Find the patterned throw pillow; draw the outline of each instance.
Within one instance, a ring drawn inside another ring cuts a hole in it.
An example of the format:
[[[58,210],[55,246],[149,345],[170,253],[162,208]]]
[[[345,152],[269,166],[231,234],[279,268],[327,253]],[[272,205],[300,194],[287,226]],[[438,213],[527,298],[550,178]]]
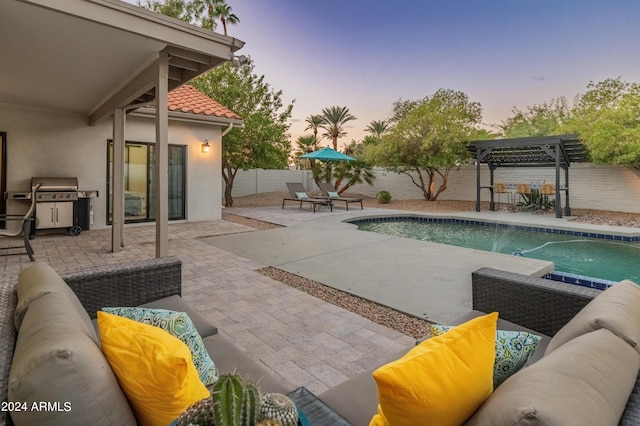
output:
[[[306,193],[304,192],[296,192],[295,194],[298,199],[308,199],[308,197]]]
[[[328,191],[327,194],[330,199],[334,199],[339,198],[339,196],[338,192]]]
[[[194,364],[198,372],[200,379],[206,387],[217,381],[217,373],[215,365],[205,348],[201,337],[198,333],[190,318],[186,313],[160,309],[155,309],[132,307],[103,307],[102,311],[136,321],[142,323],[155,326],[161,328],[185,343],[191,352]]]
[[[495,348],[496,356],[494,364],[494,388],[496,388],[508,378],[522,368],[530,357],[536,350],[541,340],[541,336],[534,335],[526,332],[515,331],[497,330],[496,337]],[[431,336],[436,336],[441,335],[454,327],[435,324],[429,325],[429,332]]]

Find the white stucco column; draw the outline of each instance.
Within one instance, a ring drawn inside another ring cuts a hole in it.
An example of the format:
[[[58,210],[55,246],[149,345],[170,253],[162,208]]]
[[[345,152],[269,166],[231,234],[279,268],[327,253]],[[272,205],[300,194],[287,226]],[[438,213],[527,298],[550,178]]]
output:
[[[168,83],[169,55],[165,52],[160,52],[158,62],[158,73],[155,87],[156,109],[156,131],[155,164],[156,215],[156,257],[163,257],[168,255]]]
[[[120,252],[124,244],[124,166],[125,130],[125,110],[122,108],[115,108],[113,115],[113,179],[112,198],[111,202],[112,208],[112,252]]]

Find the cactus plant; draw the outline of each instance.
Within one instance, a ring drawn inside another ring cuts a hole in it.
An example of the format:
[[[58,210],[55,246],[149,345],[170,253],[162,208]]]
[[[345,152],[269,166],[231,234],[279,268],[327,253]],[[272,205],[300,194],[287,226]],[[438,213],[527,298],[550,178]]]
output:
[[[259,412],[259,421],[268,420],[275,420],[282,424],[282,426],[298,426],[298,414],[296,406],[290,398],[285,395],[277,393],[266,393],[261,397]]]
[[[256,425],[260,401],[260,394],[256,386],[250,383],[245,383],[238,374],[226,374],[220,376],[214,386],[210,397],[192,405],[179,417],[175,423],[180,426],[252,426]]]

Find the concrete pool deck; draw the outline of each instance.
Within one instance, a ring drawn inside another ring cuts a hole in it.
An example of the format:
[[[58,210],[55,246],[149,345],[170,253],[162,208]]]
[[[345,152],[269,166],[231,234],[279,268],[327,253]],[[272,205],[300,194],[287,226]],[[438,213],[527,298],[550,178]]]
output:
[[[457,247],[362,231],[344,220],[370,216],[402,215],[420,215],[466,219],[487,220],[504,223],[628,235],[640,235],[639,229],[590,225],[577,223],[547,215],[537,215],[528,213],[488,212],[475,212],[432,214],[373,208],[346,211],[335,207],[333,213],[325,209],[317,213],[301,210],[295,207],[229,208],[225,212],[279,224],[286,227],[242,234],[205,238],[204,242],[258,262],[307,278],[416,316],[438,322],[446,322],[471,309],[471,272],[483,266],[539,277],[554,269],[551,262]]]

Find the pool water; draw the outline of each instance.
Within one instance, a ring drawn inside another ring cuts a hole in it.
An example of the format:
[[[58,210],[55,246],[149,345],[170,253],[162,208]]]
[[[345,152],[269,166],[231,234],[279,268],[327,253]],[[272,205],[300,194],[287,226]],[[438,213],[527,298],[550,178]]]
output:
[[[421,220],[401,219],[357,223],[358,229],[391,235],[481,250],[521,256],[554,262],[556,271],[564,272],[614,281],[626,279],[640,282],[640,242],[609,241],[604,239],[525,230],[521,228],[490,225],[467,224],[456,222],[433,222]]]

